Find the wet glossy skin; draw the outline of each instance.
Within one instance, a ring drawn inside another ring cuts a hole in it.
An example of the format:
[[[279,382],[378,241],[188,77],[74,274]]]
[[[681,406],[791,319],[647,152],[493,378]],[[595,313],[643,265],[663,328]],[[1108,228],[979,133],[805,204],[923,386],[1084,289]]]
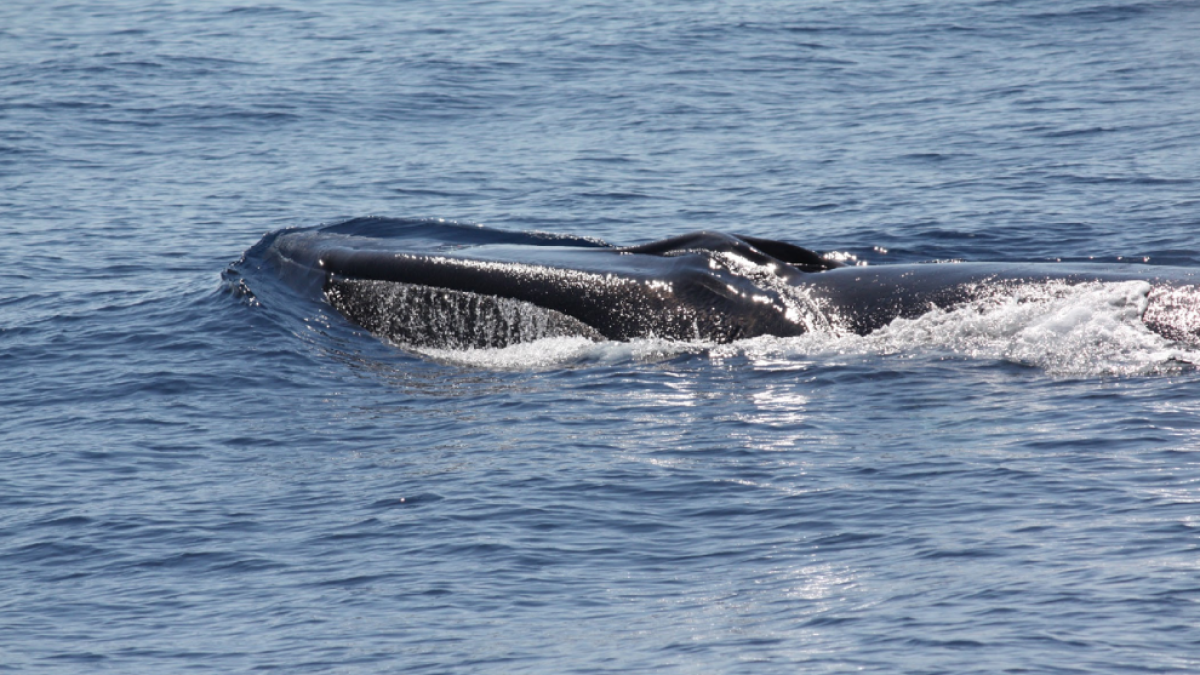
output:
[[[1133,265],[1090,265],[969,263],[844,267],[790,243],[703,231],[635,247],[621,248],[578,237],[508,232],[455,225],[362,219],[331,227],[278,233],[264,240],[265,256],[292,285],[321,292],[345,316],[376,333],[390,337],[407,319],[394,316],[419,298],[443,304],[443,312],[480,311],[481,297],[519,301],[573,320],[551,319],[561,330],[619,341],[642,337],[725,342],[764,335],[790,336],[820,329],[867,334],[902,316],[908,318],[1032,284],[1137,281],[1150,282],[1146,325],[1170,338],[1192,341],[1200,334],[1195,287],[1200,280],[1197,270]],[[402,298],[393,284],[457,292],[453,300],[408,292]],[[456,320],[454,331],[470,329]]]

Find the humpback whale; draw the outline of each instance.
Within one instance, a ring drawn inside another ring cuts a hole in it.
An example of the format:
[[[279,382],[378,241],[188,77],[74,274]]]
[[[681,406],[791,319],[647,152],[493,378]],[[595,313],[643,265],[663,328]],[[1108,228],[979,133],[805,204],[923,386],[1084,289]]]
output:
[[[319,297],[352,322],[379,336],[404,344],[453,348],[496,347],[551,336],[582,336],[597,340],[626,340],[643,337],[723,342],[766,335],[786,337],[816,331],[868,334],[900,318],[915,318],[935,309],[948,309],[1032,284],[1054,283],[1065,287],[1091,282],[1145,281],[1144,325],[1171,340],[1200,343],[1200,269],[1128,264],[986,263],[937,263],[848,266],[789,242],[711,231],[696,232],[636,246],[619,246],[588,237],[502,230],[437,221],[363,217],[332,225],[273,232],[249,252],[295,289]]]

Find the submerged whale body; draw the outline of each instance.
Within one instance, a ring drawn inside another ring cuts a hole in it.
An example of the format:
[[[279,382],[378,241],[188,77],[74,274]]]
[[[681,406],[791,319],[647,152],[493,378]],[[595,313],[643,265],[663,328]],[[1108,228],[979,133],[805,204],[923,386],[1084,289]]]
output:
[[[626,340],[643,337],[721,342],[766,335],[786,337],[816,331],[868,334],[900,318],[915,318],[937,308],[946,309],[1032,284],[1145,281],[1146,299],[1142,322],[1170,340],[1200,343],[1200,270],[1140,265],[955,263],[848,267],[788,242],[714,232],[698,232],[638,246],[622,247],[585,237],[509,231],[428,221],[363,218],[323,227],[269,233],[253,250],[292,287],[320,296],[349,320],[379,336],[409,345],[454,348],[495,347],[552,336],[583,336],[591,339]]]

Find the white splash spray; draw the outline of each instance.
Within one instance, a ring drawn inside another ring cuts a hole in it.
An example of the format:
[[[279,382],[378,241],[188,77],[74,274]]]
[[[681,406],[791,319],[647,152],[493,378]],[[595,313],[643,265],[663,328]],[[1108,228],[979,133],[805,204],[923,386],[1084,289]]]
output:
[[[725,344],[647,339],[628,342],[594,342],[584,338],[556,337],[494,349],[447,350],[421,349],[416,352],[438,361],[489,369],[540,369],[579,365],[661,360],[685,354],[705,354],[718,359],[744,357],[753,361],[802,360],[819,364],[824,358],[862,355],[944,356],[1005,361],[1037,367],[1052,375],[1092,377],[1148,374],[1177,371],[1184,364],[1200,363],[1200,352],[1188,350],[1152,332],[1141,322],[1151,285],[1141,281],[1073,284],[1052,282],[997,289],[987,297],[949,310],[934,310],[916,319],[899,319],[866,337],[825,330],[790,338],[762,337]]]

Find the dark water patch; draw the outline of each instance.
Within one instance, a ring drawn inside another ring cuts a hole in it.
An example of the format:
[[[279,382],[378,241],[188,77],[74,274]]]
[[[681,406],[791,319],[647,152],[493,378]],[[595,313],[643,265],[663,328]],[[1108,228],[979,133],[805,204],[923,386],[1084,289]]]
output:
[[[71,527],[85,525],[91,523],[91,519],[81,516],[64,516],[41,522],[34,525],[37,527]]]
[[[1147,2],[1141,3],[1119,3],[1115,4],[1103,3],[1082,3],[1086,6],[1053,12],[1045,12],[1032,14],[1027,17],[1036,22],[1061,22],[1065,23],[1088,22],[1105,23],[1131,20],[1150,14],[1156,11],[1174,6],[1175,3]]]
[[[104,549],[88,545],[54,541],[41,541],[14,547],[0,554],[0,559],[6,560],[12,565],[26,564],[54,566],[86,561],[89,566],[106,558],[110,559],[115,556]]]
[[[248,5],[244,6],[237,6],[226,9],[223,13],[234,15],[283,16],[290,18],[303,18],[307,19],[316,18],[321,18],[323,14],[315,12],[307,12],[285,7],[274,5]]]
[[[431,492],[403,497],[396,497],[378,500],[370,505],[370,508],[382,510],[390,510],[400,508],[404,509],[428,506],[440,501],[444,498]]]
[[[73,652],[60,654],[56,654],[45,657],[47,660],[54,661],[78,663],[98,663],[106,661],[109,657],[103,654],[85,651]]]

